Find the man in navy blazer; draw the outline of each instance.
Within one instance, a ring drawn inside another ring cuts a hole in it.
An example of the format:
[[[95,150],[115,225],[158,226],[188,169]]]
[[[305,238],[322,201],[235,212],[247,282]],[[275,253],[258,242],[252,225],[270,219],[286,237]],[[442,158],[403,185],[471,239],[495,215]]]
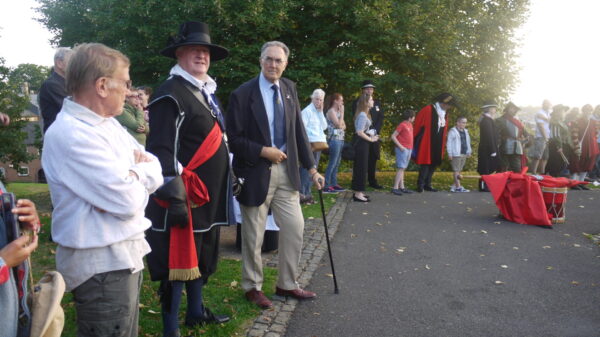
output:
[[[308,139],[301,120],[300,107],[294,82],[281,77],[287,65],[290,49],[280,41],[269,41],[262,46],[260,59],[261,73],[235,90],[230,97],[227,118],[227,132],[231,151],[234,155],[232,166],[237,177],[244,179],[244,185],[238,197],[243,218],[242,233],[242,286],[248,300],[263,308],[271,307],[272,303],[262,292],[263,279],[261,253],[268,209],[272,210],[276,223],[280,226],[278,276],[276,294],[280,296],[291,296],[298,299],[314,298],[315,293],[301,289],[296,281],[298,276],[298,264],[301,252],[304,222],[299,200],[299,164],[308,170],[317,188],[322,188],[322,177],[317,171]]]

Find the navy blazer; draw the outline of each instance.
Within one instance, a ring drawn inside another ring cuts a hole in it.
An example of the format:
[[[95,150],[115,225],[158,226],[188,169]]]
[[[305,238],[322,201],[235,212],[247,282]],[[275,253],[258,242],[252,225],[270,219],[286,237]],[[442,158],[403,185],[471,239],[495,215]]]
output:
[[[238,87],[230,96],[226,120],[230,151],[234,154],[232,166],[237,177],[244,178],[244,183],[241,193],[237,198],[240,203],[246,206],[260,206],[266,199],[270,178],[271,161],[259,156],[262,148],[272,146],[267,114],[260,90],[258,76]],[[301,118],[300,109],[295,83],[282,77],[279,81],[284,106],[286,129],[287,167],[288,175],[292,185],[298,190],[300,186],[299,164],[308,169],[315,166],[314,158],[311,149]]]

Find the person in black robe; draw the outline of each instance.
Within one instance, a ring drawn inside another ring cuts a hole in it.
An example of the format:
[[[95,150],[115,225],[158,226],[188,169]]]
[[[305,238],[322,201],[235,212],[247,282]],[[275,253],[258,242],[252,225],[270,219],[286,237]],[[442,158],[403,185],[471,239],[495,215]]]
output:
[[[482,114],[479,120],[480,134],[480,140],[478,148],[478,165],[477,170],[480,175],[486,175],[494,173],[499,168],[499,134],[496,128],[494,118],[497,108],[497,104],[492,101],[487,101],[482,107]],[[479,190],[482,191],[489,191],[489,190],[481,178],[479,181]]]

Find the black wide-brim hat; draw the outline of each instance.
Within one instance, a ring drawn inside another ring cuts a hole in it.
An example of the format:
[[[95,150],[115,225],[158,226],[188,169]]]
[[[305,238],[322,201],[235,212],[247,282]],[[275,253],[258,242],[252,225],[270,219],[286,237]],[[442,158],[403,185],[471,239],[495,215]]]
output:
[[[486,101],[482,104],[481,109],[484,109],[493,107],[497,108],[498,106],[496,102],[492,100],[487,100],[489,101]]]
[[[211,61],[216,61],[224,59],[229,56],[229,51],[225,48],[216,44],[212,44],[209,31],[209,27],[206,23],[194,21],[189,21],[180,25],[178,34],[174,37],[170,37],[168,41],[168,46],[164,49],[160,51],[160,54],[172,58],[176,58],[175,52],[177,48],[190,45],[201,45],[209,48]]]
[[[375,86],[372,80],[364,80],[362,83],[362,87],[360,88],[375,88]]]
[[[509,101],[504,108],[504,110],[502,111],[506,112],[511,108],[515,109],[515,111],[520,111],[520,108],[511,101]]]
[[[449,93],[442,93],[435,97],[434,100],[435,102],[444,103],[453,106],[458,106],[458,103],[455,97]]]

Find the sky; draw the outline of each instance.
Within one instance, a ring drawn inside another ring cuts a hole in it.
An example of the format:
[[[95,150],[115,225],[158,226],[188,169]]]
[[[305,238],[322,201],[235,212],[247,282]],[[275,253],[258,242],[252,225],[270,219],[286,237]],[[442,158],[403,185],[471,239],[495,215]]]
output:
[[[597,35],[600,29],[596,21],[600,11],[600,0],[532,0],[528,21],[516,34],[521,40],[521,47],[516,51],[520,55],[518,62],[520,69],[518,77],[520,81],[510,99],[520,106],[540,106],[543,99],[550,99],[553,104],[561,103],[570,106],[581,106],[588,103],[595,105],[600,103],[600,43],[597,43]],[[31,8],[39,6],[34,0],[0,0],[0,28],[0,57],[5,58],[5,66],[14,67],[22,63],[30,63],[48,66],[52,66],[54,50],[48,41],[53,37],[42,25],[32,18],[40,16]]]

